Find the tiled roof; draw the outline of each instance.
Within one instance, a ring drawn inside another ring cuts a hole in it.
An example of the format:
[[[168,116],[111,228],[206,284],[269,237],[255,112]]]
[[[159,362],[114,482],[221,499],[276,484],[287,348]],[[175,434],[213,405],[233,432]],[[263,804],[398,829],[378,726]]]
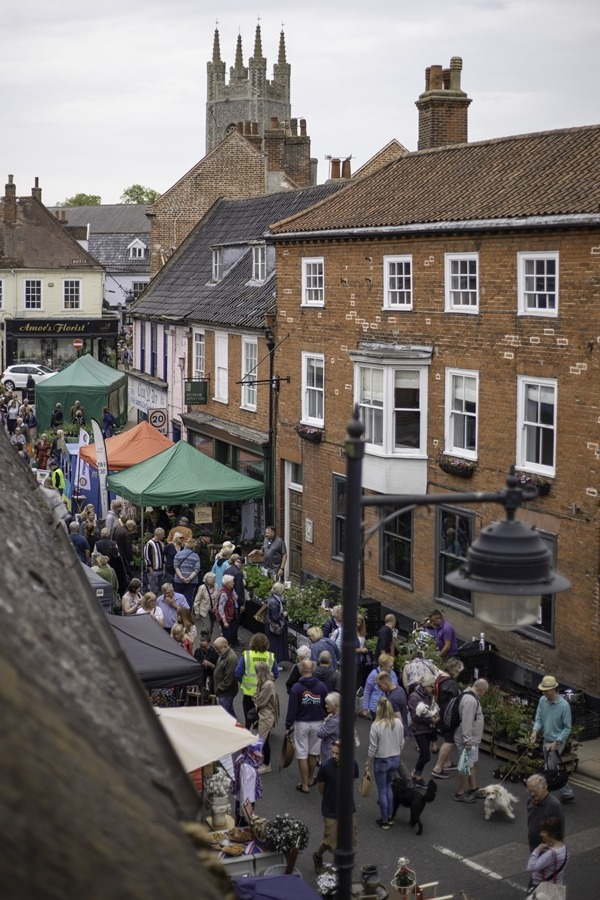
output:
[[[100,232],[105,233],[144,233],[148,235],[150,231],[150,221],[146,215],[147,206],[143,204],[106,204],[97,205],[66,207],[47,207],[52,214],[58,213],[60,216],[64,212],[69,225],[89,225],[92,233]]]
[[[274,309],[275,278],[273,273],[262,283],[252,282],[252,254],[250,244],[262,240],[270,224],[315,204],[339,190],[345,183],[335,183],[297,191],[269,195],[247,200],[221,200],[216,203],[154,279],[131,313],[136,317],[167,315],[210,324],[258,329],[264,326],[264,316]],[[212,283],[212,251],[214,247],[239,247],[240,253],[235,263],[218,283]]]
[[[108,271],[135,274],[150,274],[150,255],[148,249],[144,258],[130,258],[128,250],[129,245],[137,238],[149,248],[149,233],[97,233],[91,232],[89,239],[89,252],[105,266]]]
[[[371,175],[349,184],[344,190],[315,209],[276,224],[272,233],[389,227],[425,223],[592,213],[600,213],[600,125],[556,131],[536,133],[416,152],[403,156]]]

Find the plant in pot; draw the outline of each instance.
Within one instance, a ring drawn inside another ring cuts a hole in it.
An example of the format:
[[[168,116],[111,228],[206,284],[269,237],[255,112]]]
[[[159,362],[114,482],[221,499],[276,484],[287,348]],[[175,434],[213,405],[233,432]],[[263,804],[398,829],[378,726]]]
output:
[[[283,815],[279,815],[265,827],[267,846],[274,852],[283,853],[292,867],[298,852],[306,848],[309,840],[309,830],[302,820],[290,817],[287,813]]]
[[[337,873],[334,867],[327,864],[319,874],[317,878],[317,888],[323,899],[327,898],[329,900],[336,897],[337,889]]]
[[[301,628],[305,625],[320,625],[324,619],[322,609],[325,603],[329,606],[333,592],[332,587],[329,582],[318,579],[312,579],[301,586],[293,585],[284,593],[284,607],[288,614],[288,620]]]
[[[244,575],[248,590],[255,599],[265,602],[271,594],[271,590],[274,580],[263,574],[259,565],[247,565],[244,570]]]

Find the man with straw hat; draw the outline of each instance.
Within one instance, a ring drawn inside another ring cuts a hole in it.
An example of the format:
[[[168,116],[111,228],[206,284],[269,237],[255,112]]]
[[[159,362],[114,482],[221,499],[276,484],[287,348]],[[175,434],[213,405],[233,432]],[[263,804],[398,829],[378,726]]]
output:
[[[553,675],[545,675],[537,688],[543,693],[538,704],[530,740],[532,744],[536,744],[539,732],[543,732],[543,750],[545,766],[549,771],[559,768],[560,758],[572,728],[571,708],[566,699],[558,693],[559,684]],[[560,798],[562,803],[571,802],[574,798],[574,792],[568,781],[560,791]]]

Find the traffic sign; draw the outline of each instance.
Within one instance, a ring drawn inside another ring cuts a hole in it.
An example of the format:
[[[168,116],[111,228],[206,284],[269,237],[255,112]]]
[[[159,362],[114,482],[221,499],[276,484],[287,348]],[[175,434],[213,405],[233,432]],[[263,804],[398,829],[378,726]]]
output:
[[[76,338],[73,342],[73,346],[75,350],[79,350],[83,349],[83,340],[79,338]]]
[[[162,433],[167,434],[167,409],[154,409],[148,411],[148,423]]]

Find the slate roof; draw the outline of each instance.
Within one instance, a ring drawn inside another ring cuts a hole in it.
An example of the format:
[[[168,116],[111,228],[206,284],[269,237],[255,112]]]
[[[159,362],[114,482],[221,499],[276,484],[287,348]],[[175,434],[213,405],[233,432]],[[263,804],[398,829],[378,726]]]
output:
[[[534,216],[600,214],[600,125],[584,127],[499,138],[483,142],[456,145],[407,154],[369,176],[348,184],[344,190],[315,209],[276,224],[271,231],[276,234],[342,229],[381,228],[426,223],[495,219],[515,219]]]
[[[143,233],[147,235],[150,233],[150,221],[146,215],[147,206],[143,204],[103,204],[98,205],[65,207],[46,207],[53,215],[57,212],[61,215],[64,211],[69,225],[90,225],[90,232],[115,233]]]
[[[117,272],[131,274],[150,275],[149,233],[97,233],[91,232],[89,238],[89,252],[104,265],[109,272]],[[129,245],[137,238],[142,241],[148,249],[144,258],[130,258],[128,250]]]
[[[340,190],[345,182],[317,186],[309,189],[269,195],[247,200],[220,200],[213,206],[155,278],[132,310],[132,315],[137,318],[167,315],[210,324],[252,328],[264,328],[264,316],[274,309],[275,276],[272,272],[263,283],[252,282],[252,253],[249,242],[261,241],[271,223],[304,209]],[[216,247],[238,247],[241,255],[218,283],[212,282],[212,250]]]

